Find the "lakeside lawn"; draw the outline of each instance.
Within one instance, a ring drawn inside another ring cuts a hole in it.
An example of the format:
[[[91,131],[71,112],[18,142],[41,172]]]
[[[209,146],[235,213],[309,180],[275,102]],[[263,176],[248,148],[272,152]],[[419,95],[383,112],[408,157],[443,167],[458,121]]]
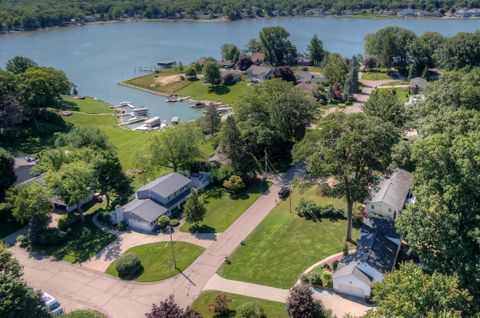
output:
[[[404,104],[404,103],[408,101],[410,95],[409,90],[410,89],[402,87],[398,87],[396,88],[378,88],[376,89],[389,90],[395,92],[400,103]]]
[[[203,100],[216,101],[218,100],[224,103],[230,104],[234,104],[243,95],[250,89],[250,87],[246,80],[241,80],[230,86],[218,85],[220,86],[214,86],[205,83],[201,80],[192,81],[191,84],[180,89],[176,93],[181,96],[190,96],[191,99],[196,100]]]
[[[234,197],[232,197],[222,188],[212,188],[206,191],[205,206],[207,210],[203,221],[196,227],[192,224],[185,223],[181,226],[180,231],[185,232],[197,232],[202,233],[223,232],[255,202],[260,196],[264,192],[268,189],[268,184],[257,180],[249,185]]]
[[[185,74],[181,72],[172,69],[170,70],[167,69],[159,73],[154,73],[143,76],[138,77],[124,81],[123,83],[145,89],[160,92],[160,93],[169,95],[175,93],[182,88],[190,84],[191,82],[185,78]]]
[[[127,250],[126,253],[134,253],[140,258],[143,270],[136,274],[135,281],[142,282],[151,282],[163,280],[176,275],[187,268],[195,259],[203,253],[204,249],[202,247],[185,242],[175,241],[174,245],[177,267],[178,268],[174,268],[170,242],[161,242],[142,245],[133,247]],[[118,274],[115,268],[115,261],[109,265],[106,271],[107,274],[118,277]]]
[[[388,70],[385,68],[373,68],[369,70],[369,71],[362,74],[362,79],[365,80],[383,80],[394,79],[389,75],[388,74]]]
[[[244,246],[239,246],[234,253],[230,256],[231,264],[225,264],[217,271],[221,276],[230,279],[254,283],[281,288],[290,288],[297,280],[303,271],[313,264],[328,256],[342,251],[346,230],[346,220],[333,221],[326,219],[316,222],[298,217],[293,213],[289,212],[289,199],[279,203],[248,237]],[[322,197],[316,194],[317,187],[312,187],[303,194],[304,199],[312,200],[321,205],[331,204],[336,207],[346,209],[344,199]],[[298,190],[294,190],[292,200],[293,212],[300,200],[301,196]],[[353,237],[357,239],[359,231],[354,229]]]
[[[61,260],[72,263],[84,262],[93,256],[103,248],[115,240],[116,237],[112,234],[104,231],[95,225],[92,220],[95,213],[101,210],[99,203],[90,208],[86,217],[85,223],[82,224],[80,220],[75,221],[67,232],[66,237],[64,242],[58,245],[52,246],[34,246],[30,249],[34,252],[38,252],[45,256],[49,256],[56,260]]]
[[[263,306],[264,312],[266,317],[277,318],[288,318],[288,314],[286,312],[285,305],[282,303],[276,302],[245,296],[228,293],[223,293],[232,301],[228,303],[230,310],[228,317],[239,317],[236,313],[236,309],[242,304],[254,301],[259,302]],[[208,305],[216,295],[220,294],[222,292],[214,291],[203,291],[194,302],[191,306],[204,318],[213,318],[218,317],[208,309]]]
[[[106,113],[111,114],[115,114],[115,109],[111,108],[109,104],[101,100],[95,99],[91,97],[86,97],[83,99],[76,99],[72,97],[63,97],[64,102],[63,105],[66,110],[76,111],[88,113],[93,114]]]

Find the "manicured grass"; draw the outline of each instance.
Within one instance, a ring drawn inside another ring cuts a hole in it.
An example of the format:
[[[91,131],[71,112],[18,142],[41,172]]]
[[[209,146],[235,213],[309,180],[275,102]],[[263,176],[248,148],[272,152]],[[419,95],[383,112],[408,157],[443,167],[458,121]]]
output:
[[[205,206],[207,210],[204,220],[200,223],[198,227],[194,227],[194,225],[186,223],[180,228],[181,231],[186,232],[223,232],[257,200],[260,195],[268,189],[268,185],[260,180],[251,184],[234,197],[232,197],[222,188],[213,188],[206,191]]]
[[[409,81],[403,80],[392,80],[392,82],[384,83],[386,84],[382,84],[379,86],[387,86],[404,85],[409,85]]]
[[[324,219],[319,222],[315,222],[298,217],[293,213],[289,213],[289,199],[280,202],[250,235],[246,240],[246,245],[238,247],[236,251],[230,256],[231,264],[225,264],[219,269],[218,273],[225,278],[249,282],[282,288],[290,288],[296,281],[303,271],[316,262],[328,256],[342,251],[346,230],[346,220],[331,221]],[[330,204],[340,208],[345,208],[345,202],[341,199],[322,197],[316,194],[316,187],[306,190],[303,195],[305,199],[312,200],[321,205]],[[293,212],[301,197],[296,189],[293,193],[292,202]],[[354,229],[354,238],[358,237],[358,231]]]
[[[405,103],[409,98],[409,89],[407,88],[400,87],[398,88],[376,88],[379,89],[390,90],[395,92],[398,98],[398,99],[401,103]]]
[[[158,74],[154,73],[144,76],[139,77],[124,81],[124,83],[142,88],[167,94],[173,94],[178,90],[190,84],[191,82],[185,79],[181,81],[169,83],[169,84],[162,85],[155,81],[160,77],[175,75],[184,76],[186,75],[180,72],[172,70],[170,71],[164,71]]]
[[[174,268],[171,250],[171,246],[169,242],[159,242],[132,247],[125,252],[137,254],[141,261],[144,270],[137,274],[136,281],[143,282],[151,282],[163,280],[176,275],[181,271],[185,270],[204,250],[202,247],[184,242],[174,242],[174,246],[177,266],[177,268]],[[109,265],[105,273],[115,276],[119,276],[115,268],[115,261]]]
[[[109,104],[101,100],[95,99],[90,97],[86,97],[83,99],[77,99],[70,97],[64,97],[64,107],[69,110],[95,114],[102,113],[115,113],[115,110],[111,108]]]
[[[59,318],[107,318],[106,316],[96,311],[91,310],[87,309],[80,309],[82,310],[77,310],[69,312],[70,313],[60,315]]]
[[[60,245],[54,246],[36,246],[32,247],[32,251],[40,253],[47,256],[50,256],[56,260],[61,260],[73,263],[82,262],[87,260],[101,250],[101,249],[115,240],[115,236],[112,234],[104,231],[95,225],[92,220],[94,212],[86,216],[86,221],[82,224],[80,220],[74,222],[71,226],[66,235],[66,241]]]
[[[387,80],[392,78],[388,75],[387,70],[386,68],[376,68],[374,69],[369,70],[371,71],[362,74],[362,79],[367,80]]]
[[[184,87],[176,92],[179,96],[190,96],[191,99],[196,100],[205,100],[214,101],[218,100],[224,103],[232,104],[238,101],[239,97],[247,92],[250,88],[245,80],[242,80],[230,86],[212,86],[209,84],[205,84],[202,80],[193,81],[190,85]]]
[[[255,298],[239,295],[227,293],[223,293],[231,300],[228,305],[230,309],[230,315],[227,317],[239,317],[236,314],[236,309],[242,304],[254,301],[259,302],[262,306],[264,310],[265,316],[269,318],[287,318],[288,316],[285,309],[285,305],[281,303]],[[206,291],[201,293],[191,306],[204,318],[212,318],[216,317],[214,313],[210,312],[208,308],[208,305],[216,295],[221,293],[217,291]]]

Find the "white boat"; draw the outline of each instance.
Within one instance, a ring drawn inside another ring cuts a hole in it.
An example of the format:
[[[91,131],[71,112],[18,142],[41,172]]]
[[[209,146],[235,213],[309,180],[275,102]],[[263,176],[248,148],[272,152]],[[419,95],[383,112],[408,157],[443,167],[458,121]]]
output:
[[[112,106],[112,108],[117,108],[128,107],[133,109],[134,107],[132,103],[127,101],[123,101],[118,104],[119,105]]]
[[[145,126],[148,128],[152,128],[152,127],[160,125],[160,117],[156,116],[145,121]]]
[[[147,107],[141,107],[137,108],[134,108],[132,111],[135,116],[144,115],[148,114],[149,108]]]
[[[172,117],[171,121],[170,121],[172,125],[176,125],[179,124],[179,117],[177,116],[173,116],[175,117]]]
[[[166,128],[168,126],[168,122],[166,120],[162,120],[160,125],[160,129]]]

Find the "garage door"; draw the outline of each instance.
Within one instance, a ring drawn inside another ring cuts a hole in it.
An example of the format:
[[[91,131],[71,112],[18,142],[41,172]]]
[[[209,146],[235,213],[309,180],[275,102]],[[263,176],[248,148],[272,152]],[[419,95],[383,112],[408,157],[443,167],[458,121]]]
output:
[[[338,292],[341,293],[350,295],[358,297],[364,298],[365,292],[363,289],[355,286],[342,284],[343,285],[339,285]]]

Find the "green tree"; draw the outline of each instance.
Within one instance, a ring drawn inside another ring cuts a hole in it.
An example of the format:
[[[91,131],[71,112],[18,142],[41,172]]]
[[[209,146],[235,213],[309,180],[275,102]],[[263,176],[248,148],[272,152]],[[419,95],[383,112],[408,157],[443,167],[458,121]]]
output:
[[[139,166],[145,170],[152,172],[152,169],[165,167],[173,169],[176,173],[180,169],[188,169],[191,162],[201,154],[198,145],[199,137],[199,133],[197,129],[191,125],[186,124],[176,126],[171,128],[151,135],[147,141],[145,148],[139,151],[135,155]]]
[[[446,135],[434,135],[418,140],[413,147],[412,157],[416,165],[412,187],[413,192],[417,197],[415,204],[410,205],[401,213],[396,226],[402,237],[408,241],[410,249],[419,255],[420,259],[429,269],[446,274],[457,274],[461,287],[469,289],[475,299],[479,299],[480,289],[478,282],[480,280],[478,243],[480,239],[480,226],[478,222],[480,196],[479,192],[471,189],[477,189],[480,185],[480,168],[478,161],[480,154],[480,132],[472,132],[467,134],[453,137]]]
[[[421,35],[409,43],[407,49],[409,58],[411,61],[411,68],[413,65],[413,73],[418,74],[423,71],[426,67],[431,68],[436,65],[436,56],[438,48],[442,45],[445,39],[440,33],[436,32],[426,32]]]
[[[458,33],[453,36],[446,39],[439,47],[437,51],[437,56],[439,65],[447,69],[459,69],[468,66],[476,66],[480,65],[480,53],[478,50],[478,44],[480,40],[480,30],[472,33],[462,32]]]
[[[284,28],[279,26],[273,27],[264,27],[260,32],[259,36],[260,40],[266,60],[271,64],[275,66],[284,65],[290,65],[294,64],[297,57],[297,52],[295,46],[288,40],[289,34]]]
[[[400,72],[405,72],[408,64],[409,63],[408,48],[411,42],[415,40],[416,36],[413,32],[403,28],[397,27],[386,27],[373,34],[370,34],[365,37],[365,51],[370,55],[376,56],[379,60],[382,66],[389,68],[393,67],[397,68]]]
[[[185,74],[189,80],[196,80],[197,78],[197,69],[196,71],[195,67],[189,67],[185,72]]]
[[[66,204],[71,205],[75,204],[82,220],[83,223],[85,219],[81,203],[87,200],[91,194],[91,191],[96,185],[95,171],[92,165],[80,160],[64,164],[56,171],[51,170],[46,172],[45,179],[51,192],[57,195],[64,200]]]
[[[32,60],[26,57],[20,56],[15,56],[15,57],[9,60],[6,65],[6,70],[15,74],[17,74],[24,73],[27,69],[38,66],[37,65],[37,63],[36,63]]]
[[[22,113],[22,109],[20,105],[18,100],[17,87],[17,78],[13,73],[6,71],[0,70],[0,129],[9,127],[20,122],[23,118]]]
[[[47,227],[50,220],[49,213],[52,209],[45,188],[41,185],[35,182],[29,182],[31,183],[17,185],[9,190],[7,194],[7,203],[12,212],[12,214],[19,223],[29,222],[28,238],[31,243],[36,244],[39,242],[40,235],[44,232]]]
[[[379,305],[375,310],[371,310],[365,317],[461,317],[468,313],[468,306],[471,301],[471,297],[468,292],[459,288],[458,283],[458,279],[454,276],[443,275],[435,272],[431,275],[424,273],[420,267],[412,263],[405,263],[398,269],[390,273],[386,273],[382,282],[374,283],[372,289],[373,301]]]
[[[219,131],[221,124],[221,118],[217,110],[216,106],[212,103],[210,103],[207,108],[206,114],[205,115],[203,119],[203,125],[204,123],[203,131],[208,134],[212,136],[217,132]]]
[[[325,65],[323,68],[323,74],[331,84],[335,83],[344,84],[348,76],[349,71],[349,67],[346,61],[342,58],[340,54],[336,53],[332,53],[327,56]]]
[[[361,113],[348,115],[338,113],[327,116],[320,124],[319,129],[309,132],[302,141],[293,147],[293,157],[295,162],[304,162],[308,164],[311,177],[316,178],[323,178],[334,177],[338,182],[334,188],[334,194],[345,198],[347,205],[347,224],[346,241],[352,241],[352,224],[353,204],[357,202],[362,203],[368,196],[369,190],[377,181],[376,174],[386,170],[391,160],[390,155],[392,146],[398,141],[398,133],[394,126],[374,117],[369,117]]]
[[[4,198],[6,190],[14,184],[16,180],[16,177],[14,169],[14,159],[12,155],[5,149],[0,147],[0,173],[1,177],[0,182],[0,200]]]
[[[240,52],[237,46],[233,44],[231,44],[225,43],[227,44],[223,44],[221,48],[221,55],[224,60],[227,60],[235,62],[237,61],[240,55]]]
[[[225,180],[223,184],[223,187],[230,191],[234,194],[239,193],[237,192],[241,190],[246,187],[241,177],[239,176],[233,175],[228,178],[230,179]]]
[[[249,41],[245,46],[245,52],[252,54],[257,52],[261,52],[262,50],[262,46],[260,42],[257,39],[253,38],[249,40]]]
[[[204,65],[202,71],[204,75],[205,82],[209,83],[213,85],[219,85],[221,82],[221,75],[219,67],[217,63],[213,61],[206,61]]]
[[[318,37],[315,33],[309,44],[307,48],[307,51],[308,57],[315,66],[319,66],[323,61],[325,57],[325,52],[323,48],[323,44],[321,40]]]
[[[68,133],[64,133],[56,135],[55,146],[60,147],[67,147],[70,149],[77,149],[81,148],[86,147],[92,148],[97,150],[110,149],[111,147],[105,134],[100,128],[93,126],[74,126]]]
[[[239,317],[242,318],[266,318],[263,307],[261,303],[257,301],[252,301],[243,304],[238,307],[236,311]]]
[[[286,310],[290,318],[322,318],[326,317],[323,308],[322,303],[318,301],[313,298],[313,292],[308,284],[299,284],[291,288],[287,299],[286,306]]]
[[[2,240],[0,243],[0,273],[11,275],[18,277],[22,275],[23,274],[21,265],[19,263],[16,259],[12,257],[12,253],[11,253],[6,245]]]
[[[24,109],[25,114],[33,120],[38,132],[38,117],[39,113],[49,107],[58,107],[61,102],[61,95],[70,93],[71,84],[64,72],[48,67],[33,67],[26,70],[25,72],[18,75],[19,84],[18,85],[18,93],[20,102]]]
[[[377,117],[398,127],[402,127],[405,121],[405,107],[399,100],[394,90],[382,89],[375,89],[368,100],[363,107],[364,112],[369,116],[373,116]]]
[[[197,192],[192,188],[191,191],[187,199],[183,208],[183,212],[185,216],[187,223],[193,223],[196,225],[203,220],[204,216],[206,212],[206,209],[203,203],[201,202]]]

